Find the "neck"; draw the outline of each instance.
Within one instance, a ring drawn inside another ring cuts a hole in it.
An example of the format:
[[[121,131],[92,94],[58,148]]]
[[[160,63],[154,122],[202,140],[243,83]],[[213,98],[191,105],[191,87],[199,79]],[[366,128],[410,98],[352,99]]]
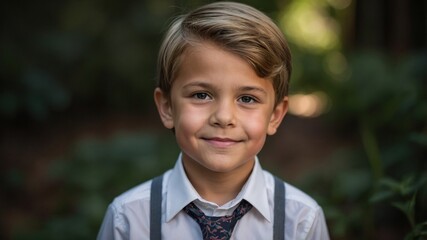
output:
[[[253,168],[255,161],[249,161],[235,170],[230,172],[215,172],[209,170],[192,160],[183,160],[184,168],[189,179],[193,186],[203,199],[217,204],[220,206],[230,201],[236,197],[249,177]]]

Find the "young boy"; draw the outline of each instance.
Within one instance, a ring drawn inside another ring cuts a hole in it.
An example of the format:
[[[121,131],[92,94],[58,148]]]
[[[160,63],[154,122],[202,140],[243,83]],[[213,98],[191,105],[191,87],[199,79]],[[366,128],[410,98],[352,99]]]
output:
[[[261,168],[257,155],[264,145],[267,136],[275,133],[287,111],[288,101],[288,83],[291,72],[291,58],[289,49],[283,35],[274,23],[262,13],[246,5],[228,2],[218,2],[203,6],[177,19],[171,26],[160,49],[159,60],[159,83],[153,95],[162,121],[165,127],[173,130],[178,144],[182,152],[178,158],[175,167],[152,181],[145,182],[116,198],[109,207],[97,239],[297,239],[329,239],[327,228],[322,210],[313,199],[294,187],[279,180]]]

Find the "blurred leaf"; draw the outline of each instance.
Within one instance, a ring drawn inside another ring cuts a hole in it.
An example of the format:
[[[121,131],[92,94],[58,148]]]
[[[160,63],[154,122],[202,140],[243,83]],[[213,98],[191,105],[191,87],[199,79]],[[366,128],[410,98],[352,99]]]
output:
[[[378,186],[383,186],[393,191],[394,192],[399,193],[401,188],[401,183],[393,179],[389,178],[381,178],[378,183],[380,185]]]
[[[411,206],[410,202],[393,202],[392,205],[393,206],[400,210],[401,211],[406,214],[410,212],[410,204]]]
[[[415,239],[420,240],[424,240],[427,235],[427,221],[423,222],[422,222],[416,225],[413,230],[409,233],[408,234],[405,238],[405,240],[413,240]]]
[[[339,175],[335,182],[336,186],[335,190],[340,194],[351,200],[356,200],[364,194],[368,192],[372,184],[372,179],[370,173],[365,169],[354,169],[356,170],[346,171]]]
[[[414,230],[415,222],[415,217],[414,213],[415,211],[415,207],[416,195],[414,194],[411,199],[403,202],[392,202],[392,206],[393,206],[397,208],[403,212],[406,216],[411,225],[412,229],[413,230]]]
[[[410,140],[413,142],[418,144],[422,146],[427,146],[427,135],[423,134],[414,133],[410,135]]]
[[[368,200],[372,203],[384,201],[390,199],[395,196],[395,193],[391,191],[385,190],[377,192]]]

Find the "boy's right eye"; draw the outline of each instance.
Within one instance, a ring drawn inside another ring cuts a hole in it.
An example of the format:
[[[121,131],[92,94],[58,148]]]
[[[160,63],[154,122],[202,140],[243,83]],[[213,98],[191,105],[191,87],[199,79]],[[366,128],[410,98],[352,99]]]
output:
[[[201,92],[199,93],[195,93],[193,96],[194,98],[204,100],[209,99],[209,95],[206,93]]]

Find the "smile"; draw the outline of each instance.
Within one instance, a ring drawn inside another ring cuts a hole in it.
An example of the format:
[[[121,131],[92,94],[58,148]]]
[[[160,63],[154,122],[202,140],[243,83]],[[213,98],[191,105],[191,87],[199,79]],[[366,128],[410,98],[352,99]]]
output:
[[[219,148],[226,148],[234,145],[242,141],[235,140],[228,138],[218,138],[214,137],[216,138],[201,138],[205,141],[210,145]]]

